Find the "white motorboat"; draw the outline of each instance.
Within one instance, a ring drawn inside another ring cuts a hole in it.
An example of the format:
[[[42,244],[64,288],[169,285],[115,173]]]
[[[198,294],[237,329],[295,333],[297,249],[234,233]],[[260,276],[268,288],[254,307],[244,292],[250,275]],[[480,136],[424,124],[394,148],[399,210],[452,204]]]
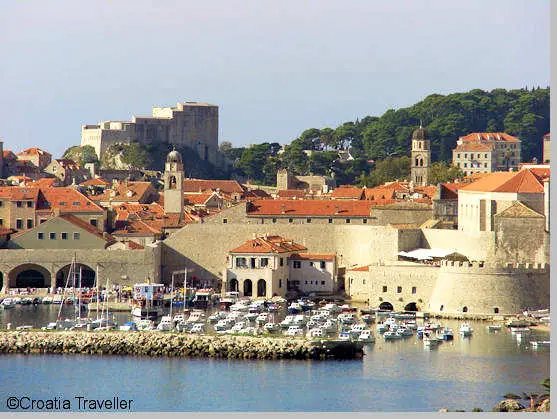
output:
[[[160,331],[170,331],[174,328],[174,324],[171,317],[169,316],[163,316],[160,323],[157,326],[157,330]]]
[[[272,333],[278,332],[281,328],[280,325],[276,324],[277,323],[267,322],[263,327],[267,332]]]
[[[360,334],[357,339],[358,341],[367,343],[371,343],[375,342],[375,337],[371,331],[367,329],[364,329]]]
[[[549,347],[550,345],[550,341],[531,341],[530,343],[534,349],[537,349],[541,347]]]
[[[143,319],[136,321],[136,326],[138,331],[152,331],[156,329],[153,320],[146,319]]]
[[[142,283],[133,285],[133,298],[131,304],[131,312],[134,318],[139,319],[146,319],[155,320],[162,315],[164,302],[164,284],[159,284]]]
[[[492,325],[488,325],[487,327],[487,329],[489,332],[493,331],[497,331],[502,329],[502,325],[500,324],[496,324]]]
[[[205,331],[204,324],[200,323],[195,323],[189,331],[189,333],[197,333],[197,334],[206,332]]]
[[[375,317],[371,314],[365,314],[361,316],[361,320],[367,324],[371,324],[375,322]]]
[[[49,295],[50,296],[45,296],[42,300],[42,304],[52,304],[53,302],[53,297]]]
[[[401,339],[402,337],[402,335],[398,334],[394,331],[389,330],[384,333],[383,336],[385,340],[394,340]]]
[[[16,304],[14,300],[10,298],[7,298],[3,300],[2,303],[1,303],[4,309],[9,309],[15,307]]]
[[[349,333],[347,332],[340,332],[339,335],[339,340],[344,341],[350,341],[351,339],[351,337]]]
[[[292,326],[290,326],[286,332],[284,334],[287,336],[302,336],[304,335],[304,331],[302,327],[294,325]]]
[[[465,337],[473,335],[472,334],[473,330],[469,323],[462,323],[459,330],[460,334]]]

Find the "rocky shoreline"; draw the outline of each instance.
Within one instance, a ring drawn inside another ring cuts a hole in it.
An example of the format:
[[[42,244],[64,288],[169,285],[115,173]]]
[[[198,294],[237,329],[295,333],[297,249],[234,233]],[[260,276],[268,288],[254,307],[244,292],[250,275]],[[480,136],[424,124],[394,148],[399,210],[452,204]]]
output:
[[[353,342],[344,342],[328,340],[312,340],[292,338],[273,338],[263,337],[192,335],[188,334],[147,332],[134,333],[126,332],[55,332],[33,331],[1,331],[0,336],[0,354],[74,354],[97,355],[119,355],[161,357],[196,357],[238,359],[298,359],[315,360],[338,359],[358,359],[363,357],[363,345]]]

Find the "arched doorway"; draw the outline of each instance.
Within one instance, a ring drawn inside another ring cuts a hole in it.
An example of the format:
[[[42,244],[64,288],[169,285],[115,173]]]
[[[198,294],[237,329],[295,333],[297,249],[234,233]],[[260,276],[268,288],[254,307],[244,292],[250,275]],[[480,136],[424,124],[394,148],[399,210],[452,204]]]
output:
[[[266,282],[264,279],[260,279],[257,283],[257,296],[260,297],[265,297],[266,295]]]
[[[234,278],[232,278],[229,282],[229,291],[233,291],[237,292],[239,287],[238,286],[238,280]]]
[[[412,303],[408,303],[404,308],[405,311],[419,311],[419,310],[416,303],[414,302],[410,302]]]
[[[3,288],[3,284],[4,286],[3,281],[3,274],[0,270],[0,290],[4,289]]]
[[[83,264],[77,263],[75,266],[75,286],[78,288],[80,284],[82,288],[91,288],[96,286],[95,280],[96,276],[95,271],[88,266]],[[56,287],[62,287],[62,288],[74,286],[74,278],[68,278],[70,271],[71,265],[66,265],[57,272],[56,277]],[[81,275],[81,282],[80,279],[80,273]]]
[[[48,288],[51,284],[51,276],[49,271],[40,265],[32,264],[24,264],[13,269],[8,275],[9,288]]]
[[[384,310],[392,311],[394,307],[393,306],[391,303],[387,302],[383,302],[379,305],[379,309]]]
[[[465,306],[462,308],[462,312],[466,313],[467,311],[468,313],[468,308],[469,307]]]
[[[245,281],[244,279],[243,291],[243,295],[246,296],[252,296],[252,281],[248,279],[246,279]]]

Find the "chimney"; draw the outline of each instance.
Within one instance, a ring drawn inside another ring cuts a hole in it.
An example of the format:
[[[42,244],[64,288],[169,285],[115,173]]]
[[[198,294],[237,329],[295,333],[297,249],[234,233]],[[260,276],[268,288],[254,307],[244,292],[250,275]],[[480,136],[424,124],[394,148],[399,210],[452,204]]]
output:
[[[285,212],[285,205],[283,204],[281,204],[281,213],[284,214],[285,214],[286,210]]]
[[[339,207],[340,206],[336,205],[334,207],[334,215],[338,215],[339,213]]]

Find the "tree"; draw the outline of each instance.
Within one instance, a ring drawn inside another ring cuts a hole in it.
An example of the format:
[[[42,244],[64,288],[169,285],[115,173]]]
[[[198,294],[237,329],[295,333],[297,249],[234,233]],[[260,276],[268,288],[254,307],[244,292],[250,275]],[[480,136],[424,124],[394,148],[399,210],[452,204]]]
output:
[[[87,145],[85,146],[73,146],[67,149],[63,154],[62,158],[72,160],[82,167],[86,164],[91,163],[98,163],[98,158],[95,151],[94,147]]]
[[[292,141],[291,145],[285,147],[285,151],[283,155],[283,162],[286,167],[295,174],[300,175],[307,175],[309,171],[309,160],[308,156],[304,150],[302,143],[296,141]]]
[[[369,184],[368,186],[377,186],[389,181],[402,180],[409,178],[410,172],[410,158],[406,156],[401,156],[399,157],[389,157],[383,160],[377,162],[370,175],[368,180]]]
[[[436,162],[431,165],[430,170],[429,183],[434,184],[441,183],[463,178],[465,175],[458,167],[448,164],[444,162]]]
[[[151,166],[152,160],[150,154],[143,148],[141,144],[137,143],[133,143],[129,144],[123,144],[121,151],[121,161],[126,164],[130,167],[137,168],[146,168]]]
[[[335,161],[338,157],[338,153],[335,151],[325,151],[321,152],[313,152],[309,158],[309,172],[315,175],[329,176],[332,170]]]

